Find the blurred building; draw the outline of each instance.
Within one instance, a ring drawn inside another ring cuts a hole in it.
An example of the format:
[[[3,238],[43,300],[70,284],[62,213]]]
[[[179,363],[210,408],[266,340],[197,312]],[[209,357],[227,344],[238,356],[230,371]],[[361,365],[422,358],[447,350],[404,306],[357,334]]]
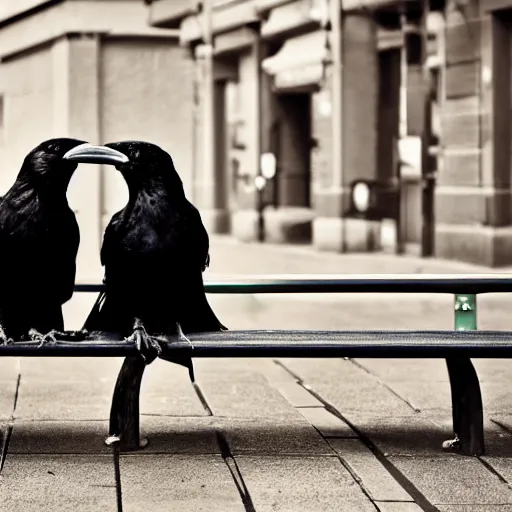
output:
[[[181,44],[189,49],[196,66],[196,84],[193,150],[194,197],[211,232],[230,232],[242,240],[256,239],[262,226],[267,241],[310,243],[322,251],[385,250],[431,255],[491,265],[512,264],[511,177],[511,47],[510,0],[214,0],[212,14],[197,0],[144,0],[150,4],[150,26],[180,31]],[[377,182],[372,213],[365,215],[352,213],[351,187],[358,178]],[[260,172],[260,155],[271,151],[277,158],[277,172],[259,195],[254,179]],[[265,204],[264,227],[258,222],[258,211]],[[211,28],[213,52],[208,47]]]
[[[178,31],[160,30],[147,25],[148,8],[138,0],[70,0],[66,1],[2,0],[0,7],[0,194],[12,184],[26,153],[41,141],[51,137],[70,136],[96,143],[131,138],[154,141],[170,150],[187,186],[191,183],[186,171],[192,167],[192,155],[188,147],[192,138],[193,66],[185,50],[179,44]],[[99,251],[104,229],[113,213],[126,204],[127,190],[122,177],[112,168],[101,169],[96,166],[81,166],[71,182],[68,197],[76,211],[81,230],[81,243],[78,266],[82,274],[77,278],[84,279],[97,275],[99,264]]]

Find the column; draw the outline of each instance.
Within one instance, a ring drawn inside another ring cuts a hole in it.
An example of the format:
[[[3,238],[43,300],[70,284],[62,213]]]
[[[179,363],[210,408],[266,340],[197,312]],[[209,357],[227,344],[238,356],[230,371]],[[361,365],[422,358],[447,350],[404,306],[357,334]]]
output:
[[[327,145],[331,147],[332,154],[327,165],[323,164],[322,176],[318,176],[318,156],[313,160],[317,160],[314,181],[314,205],[316,217],[313,224],[313,244],[320,250],[340,251],[347,250],[359,250],[367,248],[367,242],[375,228],[370,222],[342,218],[349,205],[350,183],[357,178],[375,179],[377,166],[378,71],[378,62],[375,25],[370,15],[355,13],[343,13],[342,26],[339,36],[335,30],[336,24],[333,24],[333,45],[339,45],[342,63],[342,67],[337,67],[336,50],[333,51],[333,63],[329,84],[332,106],[330,135],[332,139]]]
[[[244,136],[245,149],[239,154],[240,160],[239,174],[246,176],[248,181],[245,185],[240,179],[237,184],[237,210],[232,213],[232,234],[237,238],[243,241],[250,241],[257,240],[258,233],[257,193],[253,181],[259,170],[262,141],[262,113],[266,110],[265,106],[260,107],[260,103],[263,99],[262,90],[264,82],[263,74],[261,69],[262,51],[260,40],[256,39],[252,44],[251,50],[240,55],[239,66],[239,80],[243,117],[245,125]]]
[[[72,37],[65,37],[55,42],[53,47],[54,97],[54,119],[53,132],[54,136],[68,136],[83,139],[92,143],[99,143],[101,139],[99,131],[99,69],[100,47],[99,35],[94,34],[82,34]],[[100,262],[100,251],[103,235],[101,223],[101,184],[100,166],[87,164],[79,167],[72,179],[68,191],[68,197],[71,208],[75,211],[81,234],[81,241],[77,259],[77,281],[85,281],[92,282],[101,280],[103,272]]]
[[[473,1],[467,6],[464,16],[449,3],[447,10],[445,89],[442,134],[444,153],[444,166],[439,174],[436,195],[436,256],[492,266],[507,265],[512,262],[512,230],[510,214],[510,158],[511,152],[510,105],[510,31],[505,21],[484,11],[486,3]]]

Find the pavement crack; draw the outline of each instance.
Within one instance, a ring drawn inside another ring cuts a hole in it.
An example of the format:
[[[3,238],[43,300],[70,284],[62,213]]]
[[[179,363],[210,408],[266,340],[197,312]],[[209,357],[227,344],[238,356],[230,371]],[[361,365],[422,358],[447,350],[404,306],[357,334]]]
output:
[[[13,429],[13,425],[11,424],[6,426],[0,434],[1,449],[0,456],[0,474],[4,467],[5,461],[7,456],[8,450],[9,445],[12,434]]]
[[[296,374],[279,361],[274,359],[274,362],[280,366],[296,379],[299,384],[314,397],[323,404],[326,410],[344,422],[355,432],[362,443],[369,448],[375,457],[395,480],[411,497],[418,506],[425,512],[439,512],[439,509],[429,501],[413,483],[401,472],[365,434],[339,412],[335,407],[316,392],[310,387]]]
[[[117,512],[123,512],[122,482],[121,481],[120,455],[120,454],[119,438],[111,444],[112,448],[113,461],[115,481],[116,496]]]
[[[336,457],[342,465],[352,477],[357,484],[360,488],[362,492],[374,506],[375,506],[376,510],[380,510],[372,497],[370,492],[366,488],[362,480],[347,462],[343,458],[339,453],[338,453],[329,445],[333,451]]]
[[[21,371],[17,377],[15,392],[14,391],[13,406],[12,413],[10,419],[9,424],[5,426],[0,434],[0,474],[4,467],[5,462],[7,455],[10,442],[12,436],[14,420],[14,415],[18,401],[19,392],[21,380]]]
[[[414,412],[419,413],[422,411],[418,408],[414,407],[407,399],[403,397],[387,384],[381,380],[381,379],[362,364],[358,362],[353,359],[349,359],[350,363],[363,371],[374,378],[377,382],[379,384],[389,391],[401,401],[411,408]]]
[[[221,453],[223,459],[231,474],[240,496],[246,512],[256,512],[251,496],[238,466],[227,441],[223,433],[218,431],[217,432],[217,440]]]
[[[192,384],[198,398],[205,411],[206,411],[209,416],[213,416],[213,413],[202,391],[199,386],[196,382],[193,382]]]
[[[498,426],[503,430],[508,433],[512,433],[512,429],[507,425],[493,418],[489,418],[491,419],[489,420]]]
[[[478,456],[477,458],[482,465],[492,474],[498,478],[502,483],[507,483],[505,484],[509,485],[509,482],[490,464],[485,460],[482,457]]]
[[[12,419],[14,419],[14,413],[15,413],[18,402],[20,386],[21,382],[21,373],[19,373],[17,379],[15,391],[14,395],[13,408]]]
[[[304,382],[302,378],[290,369],[284,364],[279,360],[275,359],[276,360],[273,360],[274,364],[275,364],[280,367],[284,370],[291,376],[295,379],[298,384],[302,386]]]

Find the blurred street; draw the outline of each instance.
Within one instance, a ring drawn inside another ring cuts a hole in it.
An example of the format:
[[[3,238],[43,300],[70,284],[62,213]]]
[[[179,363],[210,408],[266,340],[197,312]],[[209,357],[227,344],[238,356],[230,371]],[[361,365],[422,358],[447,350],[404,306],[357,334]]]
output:
[[[141,398],[142,430],[151,442],[145,450],[121,456],[124,511],[216,510],[297,511],[357,511],[410,512],[423,510],[460,511],[512,510],[512,395],[506,391],[512,383],[509,361],[475,360],[481,381],[486,419],[487,455],[480,458],[465,458],[441,451],[441,443],[451,436],[450,390],[444,360],[196,360],[196,379],[204,399],[198,397],[183,368],[158,360],[149,367],[143,381]],[[121,361],[105,359],[31,359],[0,360],[2,375],[0,407],[4,435],[4,458],[0,489],[3,511],[116,510],[113,459],[103,441],[107,434],[111,395]],[[453,329],[452,296],[346,295],[323,296],[211,296],[210,300],[217,314],[229,328],[384,329]],[[481,272],[486,270],[458,263],[380,255],[346,255],[324,254],[300,247],[244,245],[229,238],[211,236],[211,267],[206,273],[206,279],[229,273],[306,273]],[[512,329],[510,296],[493,296],[479,298],[479,328]],[[96,296],[76,296],[66,307],[67,328],[79,327]]]

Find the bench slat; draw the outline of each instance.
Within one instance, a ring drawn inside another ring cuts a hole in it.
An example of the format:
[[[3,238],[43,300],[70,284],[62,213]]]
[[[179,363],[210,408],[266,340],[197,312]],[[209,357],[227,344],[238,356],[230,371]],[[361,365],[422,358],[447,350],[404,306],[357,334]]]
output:
[[[194,357],[305,357],[325,358],[338,357],[418,357],[434,358],[453,357],[512,357],[512,331],[387,331],[383,330],[367,331],[246,330],[188,334],[191,345],[174,337],[158,337],[163,342],[164,356],[190,355]],[[9,345],[0,346],[0,356],[39,356],[54,357],[58,356],[79,357],[123,357],[136,354],[135,343],[123,341],[104,333],[85,341],[75,342],[60,342],[40,347],[34,342],[19,342]]]

